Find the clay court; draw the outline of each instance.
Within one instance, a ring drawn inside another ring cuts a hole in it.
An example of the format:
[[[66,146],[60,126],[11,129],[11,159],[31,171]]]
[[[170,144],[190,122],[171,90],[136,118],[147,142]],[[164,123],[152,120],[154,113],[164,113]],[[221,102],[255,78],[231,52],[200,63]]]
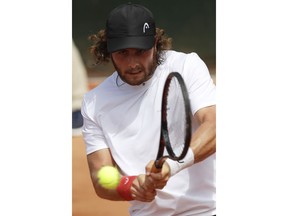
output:
[[[72,215],[75,216],[129,216],[128,210],[129,204],[128,202],[116,201],[110,201],[98,198],[93,188],[92,183],[90,179],[86,157],[85,149],[85,145],[82,136],[72,137],[72,167],[73,165],[72,174]]]

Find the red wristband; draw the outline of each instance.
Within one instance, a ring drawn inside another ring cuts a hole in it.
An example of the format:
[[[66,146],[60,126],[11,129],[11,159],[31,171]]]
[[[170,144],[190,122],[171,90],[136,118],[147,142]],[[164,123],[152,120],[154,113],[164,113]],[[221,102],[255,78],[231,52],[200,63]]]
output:
[[[137,176],[123,176],[120,180],[120,182],[116,189],[118,193],[124,200],[129,201],[134,200],[131,193],[131,186],[134,180]]]

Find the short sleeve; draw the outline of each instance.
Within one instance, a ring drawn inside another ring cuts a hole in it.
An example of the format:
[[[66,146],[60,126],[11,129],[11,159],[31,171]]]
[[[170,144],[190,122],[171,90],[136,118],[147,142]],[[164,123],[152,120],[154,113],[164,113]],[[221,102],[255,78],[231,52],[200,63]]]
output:
[[[193,116],[199,109],[216,104],[216,88],[208,69],[206,65],[200,57],[195,53],[191,53],[186,60],[184,67],[184,76],[187,77],[186,82],[189,94],[191,105]]]
[[[86,153],[89,154],[98,150],[108,148],[103,131],[99,123],[99,119],[100,114],[96,112],[95,100],[91,100],[87,95],[84,95],[81,111],[83,118],[83,126],[82,130],[83,136],[86,146]]]

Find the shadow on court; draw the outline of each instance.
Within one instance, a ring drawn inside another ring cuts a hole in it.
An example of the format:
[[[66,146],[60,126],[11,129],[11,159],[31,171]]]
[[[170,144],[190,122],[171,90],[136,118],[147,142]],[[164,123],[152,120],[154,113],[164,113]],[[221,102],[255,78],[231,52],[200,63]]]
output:
[[[85,145],[82,136],[72,137],[72,201],[72,216],[77,216],[129,216],[128,210],[129,204],[128,202],[116,201],[110,201],[98,198],[95,192],[90,179],[86,157],[85,149]]]

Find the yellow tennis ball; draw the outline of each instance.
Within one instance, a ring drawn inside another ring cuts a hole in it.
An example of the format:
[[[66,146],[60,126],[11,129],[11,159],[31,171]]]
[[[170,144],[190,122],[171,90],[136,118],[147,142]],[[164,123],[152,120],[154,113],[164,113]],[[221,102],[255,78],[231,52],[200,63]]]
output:
[[[109,189],[116,189],[117,185],[118,186],[120,179],[120,175],[117,169],[118,168],[116,168],[112,166],[104,166],[99,170],[97,175],[99,184],[104,188]]]

